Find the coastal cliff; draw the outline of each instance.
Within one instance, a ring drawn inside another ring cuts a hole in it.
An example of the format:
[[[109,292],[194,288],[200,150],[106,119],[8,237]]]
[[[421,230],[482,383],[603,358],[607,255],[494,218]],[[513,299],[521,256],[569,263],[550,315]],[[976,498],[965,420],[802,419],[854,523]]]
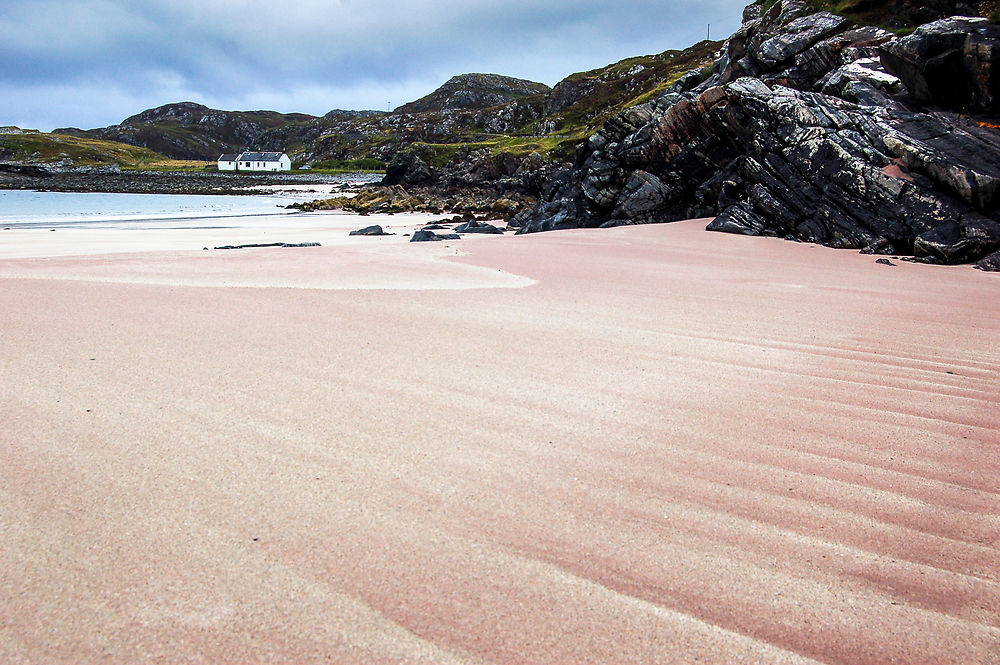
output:
[[[768,7],[756,3],[746,8],[742,27],[724,44],[710,71],[692,70],[657,98],[629,108],[611,119],[580,148],[573,166],[556,174],[540,202],[510,220],[523,233],[569,228],[664,222],[697,217],[715,217],[708,230],[780,237],[879,254],[906,255],[927,263],[976,263],[981,269],[1000,269],[1000,228],[997,193],[1000,176],[1000,133],[994,120],[1000,109],[1000,81],[996,69],[1000,48],[1000,28],[979,17],[953,17],[932,21],[903,37],[873,26],[860,26],[831,12],[816,12],[803,0],[780,0]]]

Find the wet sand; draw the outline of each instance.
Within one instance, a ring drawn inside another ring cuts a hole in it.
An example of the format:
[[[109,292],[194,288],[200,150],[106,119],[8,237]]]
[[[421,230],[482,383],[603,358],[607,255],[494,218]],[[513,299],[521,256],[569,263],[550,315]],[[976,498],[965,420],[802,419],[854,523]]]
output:
[[[853,252],[703,232],[704,221],[669,225],[408,245],[402,237],[329,242],[321,248],[153,252],[155,240],[70,257],[57,240],[34,254],[9,250],[0,263],[0,663],[496,662],[501,663],[1000,663],[1000,278],[965,267],[883,266]]]

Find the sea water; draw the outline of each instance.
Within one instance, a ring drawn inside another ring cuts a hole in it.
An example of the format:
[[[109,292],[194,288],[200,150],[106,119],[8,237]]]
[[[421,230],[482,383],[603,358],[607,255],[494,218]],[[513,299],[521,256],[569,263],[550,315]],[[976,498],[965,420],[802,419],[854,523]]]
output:
[[[46,192],[18,190],[0,190],[0,228],[58,227],[62,226],[94,228],[104,224],[113,224],[120,227],[124,223],[160,222],[170,220],[190,222],[198,220],[223,220],[228,217],[286,214],[285,206],[293,202],[315,199],[315,194],[304,193],[300,196],[259,196],[106,193]]]

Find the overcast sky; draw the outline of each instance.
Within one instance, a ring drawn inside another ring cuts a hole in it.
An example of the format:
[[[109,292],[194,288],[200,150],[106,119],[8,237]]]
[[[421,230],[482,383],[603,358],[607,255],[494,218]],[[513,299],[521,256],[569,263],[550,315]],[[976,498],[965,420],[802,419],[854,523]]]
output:
[[[320,115],[332,109],[392,109],[427,94],[453,75],[472,72],[496,73],[553,84],[573,72],[595,68],[627,57],[685,47],[704,38],[710,22],[713,38],[724,38],[737,29],[746,0],[566,0],[526,1],[414,0],[407,2],[372,0],[4,0],[0,9],[0,124],[47,130],[67,126],[90,128],[115,124],[141,110],[172,102],[194,101],[225,110],[269,109]]]

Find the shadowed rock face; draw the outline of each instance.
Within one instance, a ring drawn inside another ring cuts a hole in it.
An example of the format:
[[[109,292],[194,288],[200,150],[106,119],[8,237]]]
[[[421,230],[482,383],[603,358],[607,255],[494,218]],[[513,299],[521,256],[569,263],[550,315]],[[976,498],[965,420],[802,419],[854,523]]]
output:
[[[909,254],[929,263],[975,262],[1000,249],[997,189],[1000,178],[1000,132],[958,112],[998,113],[998,100],[993,64],[1000,34],[983,19],[957,18],[936,21],[903,38],[876,28],[857,28],[829,13],[809,14],[803,1],[783,0],[763,15],[757,5],[746,8],[743,25],[722,48],[709,77],[694,71],[654,101],[629,109],[608,122],[579,152],[575,167],[554,176],[541,203],[510,220],[523,233],[563,228],[659,222],[706,216],[715,217],[708,230],[783,237],[882,254]]]
[[[987,113],[995,112],[997,100],[998,77],[995,72],[1000,55],[1000,26],[988,25],[986,20],[981,18],[956,17],[937,21],[920,27],[911,35],[885,43],[880,48],[881,59],[887,70],[901,79],[909,92],[918,102],[959,110]]]

